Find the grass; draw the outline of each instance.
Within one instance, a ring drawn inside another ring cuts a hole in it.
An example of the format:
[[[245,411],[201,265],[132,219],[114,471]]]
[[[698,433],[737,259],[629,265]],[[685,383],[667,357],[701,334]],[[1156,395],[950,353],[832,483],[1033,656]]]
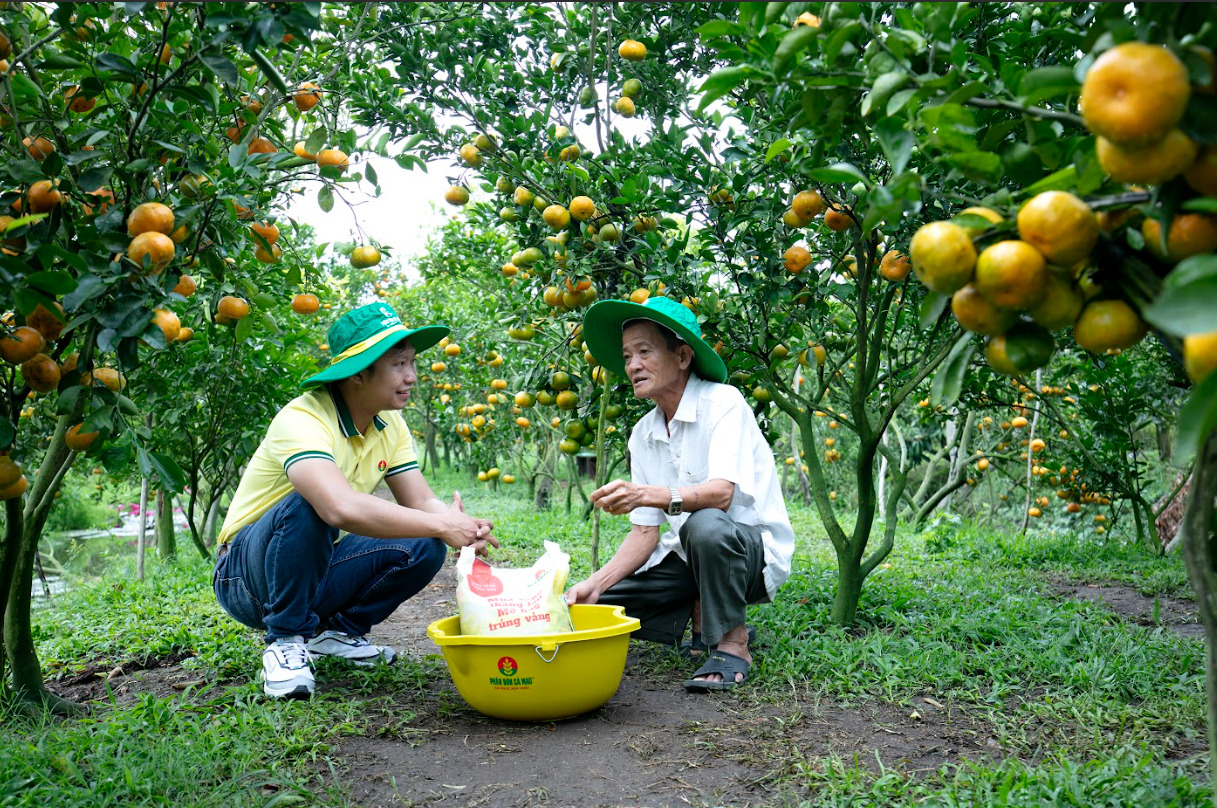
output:
[[[843,630],[827,620],[835,582],[835,561],[813,510],[797,508],[791,513],[800,542],[793,576],[775,603],[751,610],[762,637],[752,687],[734,697],[744,706],[781,710],[792,691],[846,708],[874,701],[908,707],[927,695],[985,728],[1000,745],[1002,758],[960,761],[926,777],[866,761],[801,757],[781,742],[760,740],[747,753],[764,760],[778,804],[806,806],[1068,805],[1209,806],[1204,735],[1203,644],[1163,629],[1134,625],[1100,606],[1053,597],[1047,576],[1120,583],[1150,594],[1189,594],[1180,558],[1157,558],[1119,538],[1035,535],[1020,538],[943,521],[920,535],[900,534],[892,558],[866,582],[856,629]],[[412,715],[384,694],[418,692],[443,664],[430,657],[346,679],[333,694],[308,703],[268,704],[244,681],[260,648],[259,637],[221,614],[210,591],[209,567],[186,552],[176,564],[155,566],[141,583],[121,564],[96,581],[81,581],[36,615],[39,650],[49,675],[136,659],[177,656],[224,679],[227,685],[165,698],[145,694],[132,704],[100,705],[88,719],[63,722],[4,716],[0,724],[0,805],[28,806],[348,804],[330,766],[331,747],[344,736],[372,734],[411,738]],[[460,489],[469,513],[493,517],[503,546],[494,563],[531,564],[545,539],[557,539],[572,556],[572,580],[587,574],[591,526],[557,508],[535,512],[522,486],[498,491],[453,474],[429,475],[438,494]],[[624,517],[604,518],[601,560],[606,559],[628,527]],[[665,651],[646,649],[643,664],[663,665]]]

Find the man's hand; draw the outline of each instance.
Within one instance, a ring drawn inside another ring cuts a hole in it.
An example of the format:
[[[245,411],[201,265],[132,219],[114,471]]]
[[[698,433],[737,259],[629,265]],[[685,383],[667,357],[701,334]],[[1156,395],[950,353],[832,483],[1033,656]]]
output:
[[[583,604],[595,604],[598,600],[600,593],[590,579],[581,582],[570,589],[566,594],[566,601],[568,605]]]
[[[646,498],[647,488],[625,480],[615,480],[592,492],[590,498],[593,505],[602,509],[607,513],[616,515],[628,513],[638,508],[648,506]]]
[[[461,495],[454,490],[452,501],[448,508],[444,530],[440,533],[440,538],[449,546],[456,549],[469,545],[474,546],[476,554],[485,555],[487,543],[496,548],[500,546],[499,541],[492,535],[493,523],[489,520],[470,517],[465,512]]]

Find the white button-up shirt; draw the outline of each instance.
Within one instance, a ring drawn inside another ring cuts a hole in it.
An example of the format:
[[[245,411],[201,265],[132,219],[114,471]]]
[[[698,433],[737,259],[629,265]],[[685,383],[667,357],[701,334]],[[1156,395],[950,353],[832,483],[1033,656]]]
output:
[[[665,425],[663,412],[658,406],[639,420],[630,436],[631,477],[635,483],[679,488],[723,478],[736,486],[727,516],[737,523],[761,526],[765,557],[764,580],[771,601],[790,573],[795,539],[783,499],[773,453],[741,393],[734,386],[709,382],[692,374],[671,423]],[[656,566],[668,553],[675,552],[687,562],[678,534],[689,514],[671,516],[661,509],[644,507],[630,513],[631,524],[643,526],[661,526],[666,519],[669,529],[661,535],[659,545],[638,572]]]

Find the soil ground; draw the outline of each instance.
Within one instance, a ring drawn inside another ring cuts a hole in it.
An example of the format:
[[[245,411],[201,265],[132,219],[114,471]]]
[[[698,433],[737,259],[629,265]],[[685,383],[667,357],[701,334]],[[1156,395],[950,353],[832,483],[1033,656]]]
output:
[[[333,751],[338,777],[355,805],[364,807],[441,805],[456,808],[518,808],[522,806],[747,806],[795,804],[808,795],[781,791],[798,770],[819,770],[832,758],[924,776],[967,759],[1006,757],[987,723],[927,693],[902,706],[869,701],[846,706],[793,688],[776,703],[747,693],[687,694],[681,684],[695,665],[647,643],[631,643],[620,688],[605,706],[574,720],[537,724],[508,722],[485,717],[465,706],[447,675],[434,678],[421,696],[415,691],[397,698],[364,736],[342,739]],[[196,671],[183,670],[174,659],[133,661],[117,669],[96,668],[50,685],[57,694],[77,701],[108,700],[107,687],[120,704],[150,690],[166,696],[202,684]],[[406,603],[371,637],[419,660],[440,650],[425,636],[426,625],[455,612],[453,571],[450,564],[428,588]],[[1134,622],[1154,625],[1154,600],[1123,586],[1087,584],[1054,579],[1049,584],[1057,596],[1098,601]],[[1199,636],[1195,605],[1186,600],[1159,598],[1156,623],[1189,636]],[[755,651],[765,654],[763,632]],[[332,773],[319,767],[318,776],[330,779]]]

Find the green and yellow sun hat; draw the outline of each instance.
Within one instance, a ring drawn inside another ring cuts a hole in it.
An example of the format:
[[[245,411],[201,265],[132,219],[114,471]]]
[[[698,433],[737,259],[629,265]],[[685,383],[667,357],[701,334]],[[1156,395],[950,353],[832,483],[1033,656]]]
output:
[[[624,362],[622,354],[622,327],[626,322],[636,319],[651,320],[671,330],[691,347],[694,353],[693,368],[699,377],[714,382],[726,382],[727,368],[722,359],[702,337],[697,318],[688,308],[667,297],[655,296],[641,304],[620,300],[605,300],[595,303],[586,313],[583,326],[583,338],[593,357],[605,368],[619,375],[624,375]]]
[[[408,338],[418,353],[434,345],[450,333],[448,326],[437,324],[411,329],[404,325],[396,312],[384,302],[375,302],[355,309],[343,315],[329,329],[328,338],[332,359],[329,367],[302,382],[302,388],[348,378],[366,369],[390,349]]]

